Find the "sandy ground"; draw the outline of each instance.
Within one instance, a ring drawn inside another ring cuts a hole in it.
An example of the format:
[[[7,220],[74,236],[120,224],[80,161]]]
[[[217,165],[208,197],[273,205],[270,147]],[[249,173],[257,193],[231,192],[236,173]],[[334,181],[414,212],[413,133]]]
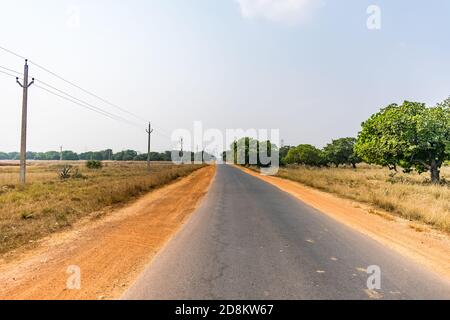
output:
[[[419,263],[445,277],[450,279],[450,235],[435,230],[424,224],[407,220],[361,203],[352,201],[308,187],[296,182],[272,176],[264,176],[251,170],[239,167],[242,170],[269,183],[290,194],[338,221],[359,231],[404,255],[414,259]]]
[[[114,299],[119,297],[131,284],[153,257],[187,220],[200,203],[206,193],[215,174],[215,166],[209,166],[193,173],[187,177],[148,194],[129,206],[111,213],[98,221],[86,220],[79,223],[70,231],[52,235],[42,241],[37,248],[15,255],[14,259],[0,260],[0,299]],[[67,283],[77,286],[77,278],[74,272],[78,267],[80,271],[80,289],[67,289]]]

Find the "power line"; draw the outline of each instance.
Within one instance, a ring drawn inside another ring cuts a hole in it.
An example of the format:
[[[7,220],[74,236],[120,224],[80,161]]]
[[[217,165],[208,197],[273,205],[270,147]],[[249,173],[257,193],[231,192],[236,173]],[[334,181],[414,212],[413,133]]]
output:
[[[57,78],[62,81],[71,85],[85,93],[92,96],[109,105],[138,119],[142,121],[146,122],[148,121],[139,116],[103,98],[96,94],[92,93],[92,92],[85,89],[71,81],[68,80],[52,71],[45,67],[31,60],[28,60],[29,63],[34,65],[35,66]],[[0,45],[0,49],[1,49],[17,57],[22,59],[26,59],[25,57],[1,46]]]
[[[31,60],[27,61],[35,66],[57,78],[62,81],[78,89],[87,94],[92,96],[101,101],[119,110],[132,116],[141,121],[148,122],[144,118],[103,98],[98,95],[93,93],[70,81],[59,75],[45,67]],[[111,113],[100,108],[87,103],[65,92],[43,82],[44,81],[38,81],[41,83],[65,95],[82,103],[88,105],[83,107],[89,106],[88,110],[89,109],[98,113],[106,115],[107,114],[112,115],[108,117],[116,117],[130,124],[137,125],[137,124],[133,122]],[[25,57],[17,53],[2,46],[0,46],[0,49],[21,59],[27,60]],[[81,105],[80,103],[77,103],[66,97],[62,96],[40,86],[35,86],[50,93],[60,97],[69,101],[76,104]],[[165,137],[171,140],[170,134],[163,130],[155,126],[161,133],[155,131],[155,134]],[[12,70],[8,70],[18,74],[22,74],[22,73]],[[8,75],[13,76],[13,75],[3,72]]]
[[[101,108],[91,104],[76,97],[70,94],[51,85],[47,83],[37,79],[35,79],[35,81],[40,83],[74,100],[100,112],[113,118],[120,121],[126,122],[135,126],[137,126],[141,127],[140,125],[134,122],[117,115],[107,111]]]
[[[64,78],[44,67],[30,60],[29,63],[47,72],[60,80],[69,84],[80,90],[85,93],[92,96],[109,105],[142,121],[146,121],[141,117],[113,103],[112,103],[105,99],[89,91],[70,81]]]
[[[77,101],[60,94],[54,92],[48,89],[38,85],[35,85],[35,87],[45,91],[51,94],[68,101],[72,103],[102,115],[114,120],[124,122],[128,124],[136,127],[141,128],[141,126],[140,126],[128,121],[124,121],[113,116],[108,113],[105,112],[100,109],[92,107],[88,105],[78,102]]]
[[[17,73],[15,74],[23,75],[23,73],[19,72],[9,68],[2,66],[0,66],[0,68],[1,68],[10,72]]]
[[[5,51],[15,56],[24,60],[26,59],[26,58],[12,51],[1,46],[0,45],[0,49]]]
[[[7,72],[0,70],[0,73],[10,76],[14,78],[18,77],[17,76]]]

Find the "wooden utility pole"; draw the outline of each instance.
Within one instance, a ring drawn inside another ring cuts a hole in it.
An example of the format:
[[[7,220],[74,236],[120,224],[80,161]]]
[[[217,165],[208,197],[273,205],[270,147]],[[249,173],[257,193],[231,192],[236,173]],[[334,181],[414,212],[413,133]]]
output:
[[[150,155],[151,149],[151,135],[153,131],[152,127],[151,129],[151,124],[149,121],[149,126],[147,130],[146,131],[148,134],[148,147],[147,164],[147,171],[150,172],[151,170],[150,166],[151,154]]]
[[[64,147],[60,146],[60,161],[64,160],[63,159],[63,148]]]
[[[20,185],[23,186],[26,184],[26,149],[27,127],[27,109],[28,93],[28,89],[34,82],[34,77],[31,83],[28,83],[28,65],[27,60],[25,60],[24,71],[24,75],[23,84],[21,84],[18,77],[16,77],[16,81],[23,89],[22,113],[21,134],[20,162]]]

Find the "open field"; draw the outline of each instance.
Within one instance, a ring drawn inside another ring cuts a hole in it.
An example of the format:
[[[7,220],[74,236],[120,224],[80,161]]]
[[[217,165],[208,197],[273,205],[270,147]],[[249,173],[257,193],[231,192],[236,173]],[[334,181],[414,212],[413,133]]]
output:
[[[345,198],[369,204],[408,219],[421,221],[445,231],[450,232],[450,186],[448,182],[450,175],[450,167],[444,167],[441,172],[443,180],[447,179],[447,183],[439,186],[431,185],[427,174],[419,175],[415,173],[410,174],[398,173],[394,175],[387,169],[374,166],[362,165],[356,170],[345,168],[312,168],[299,166],[279,169],[278,177],[293,180],[317,189],[335,194]]]
[[[49,234],[69,227],[80,218],[87,217],[97,218],[103,215],[112,207],[117,207],[145,193],[179,178],[186,176],[203,166],[201,165],[189,165],[177,166],[170,163],[152,163],[152,175],[147,175],[145,163],[135,162],[113,162],[105,163],[102,170],[91,170],[86,168],[83,161],[70,163],[79,173],[78,177],[60,181],[58,174],[63,164],[56,162],[32,162],[28,169],[27,179],[28,184],[24,190],[19,190],[18,183],[18,166],[3,162],[0,166],[0,254],[7,252],[25,244],[29,244]]]
[[[12,259],[0,258],[0,300],[5,299],[117,299],[132,284],[143,269],[189,219],[196,209],[207,192],[216,170],[216,166],[206,166],[181,179],[146,194],[130,204],[109,212],[104,218],[92,221],[88,218],[77,223],[71,229],[51,235],[39,241],[39,245],[32,249],[12,255]],[[81,271],[81,281],[79,290],[67,290],[68,266],[78,266]]]

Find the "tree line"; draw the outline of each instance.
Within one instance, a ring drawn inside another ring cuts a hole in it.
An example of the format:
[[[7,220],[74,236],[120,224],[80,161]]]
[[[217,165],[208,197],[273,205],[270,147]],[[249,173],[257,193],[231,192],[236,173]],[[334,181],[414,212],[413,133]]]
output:
[[[134,150],[126,150],[114,153],[112,149],[106,149],[106,150],[90,152],[78,153],[68,150],[63,151],[62,153],[57,151],[39,152],[27,152],[26,155],[27,160],[53,161],[60,160],[71,161],[86,160],[109,161],[107,160],[116,161],[147,161],[147,153],[140,153]],[[150,161],[172,161],[172,151],[167,151],[163,152],[150,152]],[[0,160],[19,160],[20,155],[19,152],[0,152]],[[197,159],[201,159],[201,153],[185,152],[184,153],[185,157],[190,155],[192,160]],[[204,161],[208,161],[214,157],[204,151],[203,156]]]
[[[431,182],[436,184],[440,182],[440,171],[443,164],[450,159],[450,97],[443,102],[433,107],[428,107],[423,103],[405,101],[402,105],[393,104],[381,109],[362,124],[362,128],[357,137],[347,137],[333,140],[321,149],[309,144],[303,144],[296,146],[283,146],[279,149],[269,141],[263,143],[273,152],[278,152],[280,164],[285,165],[294,164],[318,167],[348,165],[356,168],[357,164],[362,162],[384,166],[397,172],[400,167],[403,172],[408,173],[414,171],[419,173],[430,172]],[[253,143],[256,148],[251,146],[254,139],[246,137],[240,140],[244,148],[237,148],[238,142],[232,143],[230,151],[225,152],[223,157],[236,163],[248,165],[256,163],[250,161],[251,154],[258,151],[259,142]],[[243,156],[238,153],[244,153],[244,161],[236,161]]]

